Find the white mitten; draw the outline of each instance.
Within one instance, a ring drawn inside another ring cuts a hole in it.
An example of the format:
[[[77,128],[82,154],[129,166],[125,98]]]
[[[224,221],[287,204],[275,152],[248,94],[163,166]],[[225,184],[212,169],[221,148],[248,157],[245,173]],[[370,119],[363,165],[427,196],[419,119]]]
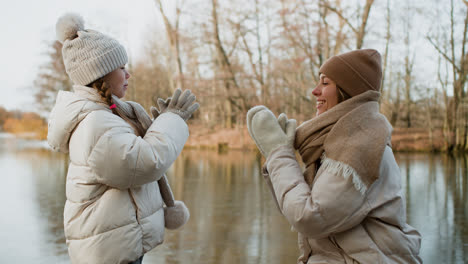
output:
[[[285,114],[280,115],[278,119],[276,117],[269,109],[264,106],[257,106],[250,109],[247,114],[247,126],[250,134],[263,156],[268,157],[271,151],[283,145],[287,145],[293,147],[295,136],[296,126],[297,128],[296,120],[292,119],[288,120]]]

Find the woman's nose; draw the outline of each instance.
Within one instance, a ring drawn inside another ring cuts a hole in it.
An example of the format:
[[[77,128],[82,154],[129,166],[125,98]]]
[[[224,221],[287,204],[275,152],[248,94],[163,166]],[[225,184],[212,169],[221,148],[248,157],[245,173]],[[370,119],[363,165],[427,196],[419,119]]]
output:
[[[318,84],[312,91],[312,94],[317,97],[318,96],[320,95],[320,88]]]

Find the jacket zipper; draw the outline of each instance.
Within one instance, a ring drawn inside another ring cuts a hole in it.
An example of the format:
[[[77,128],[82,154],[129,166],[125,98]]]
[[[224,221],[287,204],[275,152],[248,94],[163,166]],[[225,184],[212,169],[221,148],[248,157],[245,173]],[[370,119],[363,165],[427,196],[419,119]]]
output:
[[[140,221],[139,217],[138,208],[136,202],[130,189],[128,189],[128,192],[130,197],[135,210],[136,218],[137,221],[140,226]]]
[[[133,205],[135,209],[136,220],[142,232],[142,236],[143,234],[143,227],[141,226],[139,213],[138,212],[139,210],[132,192],[131,193],[131,189],[128,189],[128,192],[131,199]],[[145,252],[143,242],[143,236],[141,239],[141,251],[143,255]]]

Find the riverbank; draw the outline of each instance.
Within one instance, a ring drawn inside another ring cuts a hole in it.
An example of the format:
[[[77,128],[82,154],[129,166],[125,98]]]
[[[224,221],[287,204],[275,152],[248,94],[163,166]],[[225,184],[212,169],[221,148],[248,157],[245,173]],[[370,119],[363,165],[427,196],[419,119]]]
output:
[[[190,136],[186,144],[186,148],[208,149],[212,149],[224,151],[229,149],[244,150],[255,150],[257,149],[254,143],[249,134],[246,126],[231,129],[215,127],[211,128],[207,128],[206,126],[195,124],[189,124]]]
[[[444,151],[444,140],[443,133],[441,129],[433,131],[431,136],[427,129],[421,128],[394,128],[392,135],[392,147],[394,151],[405,152],[437,152]]]
[[[235,150],[249,150],[256,151],[257,149],[247,130],[246,126],[231,129],[223,128],[208,128],[202,125],[190,124],[190,136],[186,144],[186,148],[199,149],[211,149],[221,151],[225,151],[230,149]],[[438,130],[432,133],[432,140],[428,131],[422,128],[394,128],[392,135],[392,147],[394,151],[403,152],[420,152],[443,151],[444,145],[442,131]],[[35,134],[31,133],[12,134],[0,132],[0,137],[13,137],[33,141],[42,142],[41,145],[47,145],[45,140],[35,140]]]
[[[0,132],[0,141],[1,139],[0,149],[7,149],[11,151],[14,150],[35,149],[52,150],[46,140],[36,139],[35,136],[31,136],[31,134],[11,134],[13,133]]]
[[[228,149],[247,150],[256,150],[255,144],[249,135],[246,126],[231,129],[223,128],[209,128],[195,124],[190,124],[190,136],[186,145],[187,148],[210,149],[215,149],[223,151]],[[392,135],[392,147],[394,151],[405,152],[419,152],[442,151],[444,144],[441,130],[434,131],[431,136],[427,130],[423,128],[394,128]]]

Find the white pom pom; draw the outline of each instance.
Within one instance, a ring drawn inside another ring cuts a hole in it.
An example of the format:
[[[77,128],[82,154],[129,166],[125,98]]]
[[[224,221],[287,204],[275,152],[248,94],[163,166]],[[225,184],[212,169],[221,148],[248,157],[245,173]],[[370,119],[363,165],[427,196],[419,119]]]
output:
[[[189,219],[190,215],[188,208],[185,205],[182,201],[175,201],[175,203],[173,207],[165,207],[164,209],[165,227],[169,229],[175,229],[179,228],[185,224],[186,224]]]
[[[62,44],[65,40],[69,39],[73,39],[76,35],[78,31],[84,30],[84,20],[80,15],[73,13],[69,13],[64,15],[59,18],[56,24],[56,32],[57,38]]]

